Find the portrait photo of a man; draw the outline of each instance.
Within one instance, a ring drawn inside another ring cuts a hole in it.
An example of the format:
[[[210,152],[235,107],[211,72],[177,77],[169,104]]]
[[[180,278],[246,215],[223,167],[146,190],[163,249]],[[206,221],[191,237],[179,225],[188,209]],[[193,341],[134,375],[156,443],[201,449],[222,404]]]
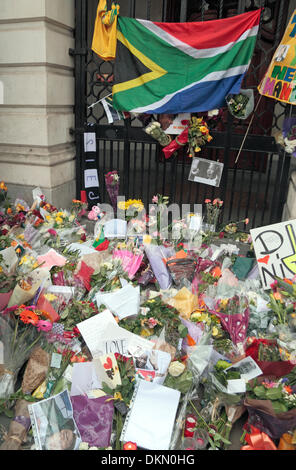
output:
[[[197,157],[193,157],[192,163],[188,179],[190,181],[209,185],[219,187],[223,169],[223,163],[218,162]]]

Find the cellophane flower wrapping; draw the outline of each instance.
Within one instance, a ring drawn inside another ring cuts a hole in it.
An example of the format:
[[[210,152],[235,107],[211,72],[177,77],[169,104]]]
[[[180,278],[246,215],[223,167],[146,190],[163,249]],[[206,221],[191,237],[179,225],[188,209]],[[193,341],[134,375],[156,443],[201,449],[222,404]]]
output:
[[[113,258],[116,258],[120,260],[122,264],[123,269],[127,272],[129,278],[133,280],[133,278],[140,267],[141,263],[143,259],[143,253],[134,253],[129,250],[125,250],[117,249],[113,251]]]
[[[110,171],[112,172],[108,172],[105,176],[105,179],[106,189],[110,198],[114,213],[116,216],[117,210],[117,199],[119,194],[120,182],[119,176],[117,172],[118,171]]]
[[[216,304],[215,310],[209,312],[216,315],[220,320],[223,327],[229,334],[232,341],[237,346],[239,343],[244,344],[247,336],[247,332],[250,314],[248,303],[246,298],[236,295],[229,299],[220,299]]]
[[[287,152],[292,154],[295,158],[296,154],[296,119],[295,117],[285,118],[283,125],[283,130],[284,144]]]
[[[151,267],[159,284],[161,289],[168,289],[172,283],[172,279],[170,273],[162,260],[171,257],[175,255],[175,250],[170,247],[166,247],[158,245],[146,244],[145,247],[145,251]]]
[[[21,322],[19,318],[16,318],[12,312],[0,313],[0,340],[3,344],[4,354],[4,362],[1,370],[0,368],[0,398],[7,398],[14,393],[15,384],[17,379],[17,375],[21,368],[29,358],[33,348],[42,340],[42,334],[32,325],[26,325]]]

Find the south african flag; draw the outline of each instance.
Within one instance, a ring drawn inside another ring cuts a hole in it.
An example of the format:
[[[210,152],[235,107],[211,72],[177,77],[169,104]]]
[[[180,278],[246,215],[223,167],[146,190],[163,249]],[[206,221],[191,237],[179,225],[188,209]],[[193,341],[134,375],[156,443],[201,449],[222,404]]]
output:
[[[233,17],[203,22],[175,23],[167,23],[122,17],[118,16],[117,29],[117,43],[113,92],[113,104],[116,110],[140,113],[166,113],[201,112],[226,106],[225,97],[230,93],[235,94],[240,92],[241,83],[251,61],[256,41],[259,25],[261,9]]]

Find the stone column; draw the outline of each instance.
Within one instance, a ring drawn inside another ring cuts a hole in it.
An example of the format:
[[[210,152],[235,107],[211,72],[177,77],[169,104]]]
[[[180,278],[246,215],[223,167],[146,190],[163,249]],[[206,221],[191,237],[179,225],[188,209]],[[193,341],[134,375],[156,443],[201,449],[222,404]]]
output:
[[[68,52],[69,48],[74,48],[75,0],[1,0],[0,17],[0,179],[6,182],[10,198],[21,197],[30,203],[32,199],[32,189],[38,186],[42,189],[47,199],[58,207],[67,208],[75,195],[75,151],[74,140],[69,131],[70,127],[74,127],[74,63]]]

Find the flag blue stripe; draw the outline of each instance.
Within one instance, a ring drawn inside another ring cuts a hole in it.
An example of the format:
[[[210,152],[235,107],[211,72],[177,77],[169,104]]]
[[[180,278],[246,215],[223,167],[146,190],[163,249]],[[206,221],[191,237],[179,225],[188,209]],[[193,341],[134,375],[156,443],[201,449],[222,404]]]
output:
[[[149,111],[145,109],[145,113],[149,114],[158,113],[163,113],[178,114],[182,108],[182,112],[202,112],[227,106],[226,105],[225,97],[229,94],[239,94],[241,87],[241,83],[245,74],[237,75],[218,80],[199,83],[190,88],[176,94],[166,103],[158,107],[153,108],[153,104]],[[137,109],[138,113],[141,109]]]

